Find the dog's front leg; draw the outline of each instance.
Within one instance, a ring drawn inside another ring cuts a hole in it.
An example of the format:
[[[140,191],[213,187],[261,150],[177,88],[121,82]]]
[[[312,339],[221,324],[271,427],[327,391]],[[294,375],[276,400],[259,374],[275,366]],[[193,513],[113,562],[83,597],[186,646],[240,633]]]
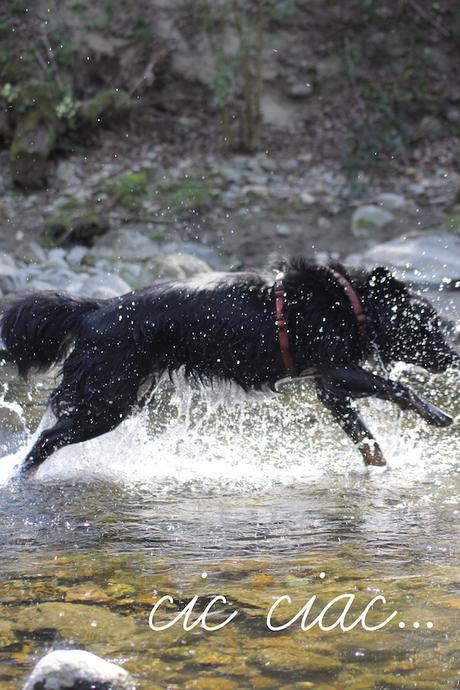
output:
[[[442,427],[450,425],[453,420],[438,408],[424,400],[403,384],[370,373],[358,366],[346,368],[322,371],[322,379],[329,390],[334,393],[355,398],[373,396],[393,402],[403,410],[412,410],[416,412],[426,421],[432,425]]]
[[[317,394],[319,399],[331,413],[340,426],[349,437],[357,446],[361,454],[366,465],[382,466],[386,464],[382,451],[359,414],[352,406],[347,398],[341,395],[336,395],[331,392],[319,381],[317,384]]]

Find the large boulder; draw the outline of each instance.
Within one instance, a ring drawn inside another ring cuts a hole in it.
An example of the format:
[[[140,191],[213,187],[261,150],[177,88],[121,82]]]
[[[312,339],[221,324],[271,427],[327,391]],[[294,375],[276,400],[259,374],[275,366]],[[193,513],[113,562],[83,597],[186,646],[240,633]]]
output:
[[[49,653],[39,661],[25,685],[23,690],[135,690],[135,685],[127,671],[88,652],[79,650],[60,650]]]

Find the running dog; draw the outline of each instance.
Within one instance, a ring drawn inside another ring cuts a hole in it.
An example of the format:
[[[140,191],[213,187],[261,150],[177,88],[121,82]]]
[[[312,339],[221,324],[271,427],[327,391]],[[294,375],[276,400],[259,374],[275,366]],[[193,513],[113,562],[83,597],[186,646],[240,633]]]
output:
[[[23,477],[34,471],[55,451],[67,445],[83,442],[112,430],[150,398],[145,386],[152,388],[163,373],[183,368],[186,375],[207,383],[217,380],[234,381],[247,391],[251,389],[276,388],[277,382],[287,377],[311,377],[319,398],[357,447],[367,465],[385,465],[382,451],[350,401],[371,396],[391,401],[404,410],[412,410],[434,427],[447,427],[453,419],[402,384],[364,369],[363,364],[374,357],[385,365],[398,361],[414,364],[436,374],[452,366],[459,367],[460,356],[446,342],[437,313],[426,300],[414,295],[384,267],[367,272],[350,270],[338,264],[319,266],[300,258],[287,262],[274,280],[272,274],[251,272],[208,274],[199,279],[159,283],[109,300],[86,299],[59,292],[41,292],[19,296],[1,314],[0,331],[5,348],[0,354],[0,359],[15,363],[23,378],[32,370],[43,371],[63,361],[61,381],[48,400],[57,421],[42,432],[20,468]]]

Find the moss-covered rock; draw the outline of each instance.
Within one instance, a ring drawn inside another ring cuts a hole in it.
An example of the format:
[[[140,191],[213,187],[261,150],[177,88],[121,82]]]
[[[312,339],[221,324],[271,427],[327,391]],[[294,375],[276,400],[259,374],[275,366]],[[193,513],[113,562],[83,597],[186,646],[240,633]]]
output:
[[[132,102],[128,94],[124,90],[109,89],[100,92],[92,98],[80,104],[78,115],[83,124],[93,127],[100,123],[102,120],[113,119],[127,112],[132,106]]]
[[[37,189],[42,188],[46,185],[49,168],[48,160],[59,136],[65,129],[66,125],[57,115],[56,106],[62,95],[60,89],[54,84],[50,82],[34,82],[22,86],[15,104],[15,118],[17,123],[9,153],[11,164],[13,180],[21,186],[27,189]]]

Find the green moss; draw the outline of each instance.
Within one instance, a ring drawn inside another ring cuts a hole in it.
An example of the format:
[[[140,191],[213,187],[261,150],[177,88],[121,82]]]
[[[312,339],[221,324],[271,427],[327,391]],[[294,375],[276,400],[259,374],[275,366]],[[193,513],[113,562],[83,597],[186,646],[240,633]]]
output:
[[[162,206],[171,214],[175,215],[192,209],[197,210],[203,209],[209,207],[213,201],[218,197],[219,192],[211,190],[200,181],[189,178],[186,179],[172,182],[161,185],[158,189],[158,193]]]
[[[59,207],[58,207],[60,211],[73,211],[78,209],[81,207],[81,203],[77,198],[73,197],[59,205]]]
[[[161,230],[156,230],[149,233],[148,236],[151,240],[159,242],[165,242],[166,238],[164,234]]]
[[[82,257],[81,261],[81,265],[84,266],[90,267],[94,267],[96,264],[97,259],[96,258],[92,253],[88,252]]]
[[[110,180],[106,182],[105,187],[106,192],[115,198],[120,204],[124,208],[129,210],[137,207],[142,199],[147,195],[147,176],[145,172],[137,172],[128,174],[118,180]]]
[[[132,102],[128,94],[122,90],[109,89],[102,91],[91,99],[81,104],[79,110],[79,116],[83,123],[93,127],[99,123],[102,116],[113,117],[125,112],[131,108]]]
[[[460,212],[450,214],[440,225],[439,229],[443,231],[447,231],[451,233],[456,235],[460,235]]]

